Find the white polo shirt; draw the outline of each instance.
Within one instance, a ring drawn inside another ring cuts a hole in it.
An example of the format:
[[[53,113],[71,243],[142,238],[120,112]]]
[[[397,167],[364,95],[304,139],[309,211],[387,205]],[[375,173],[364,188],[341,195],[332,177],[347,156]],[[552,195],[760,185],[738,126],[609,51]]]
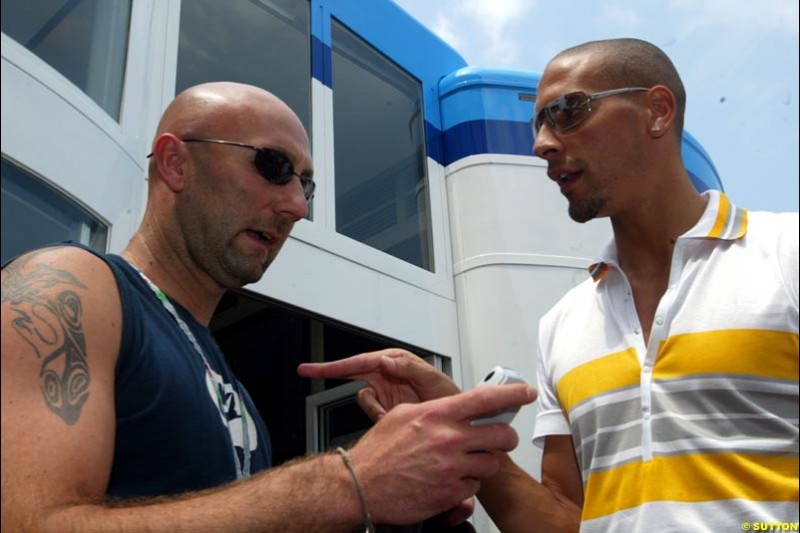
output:
[[[572,435],[583,478],[585,499],[581,531],[678,531],[741,531],[743,523],[769,522],[794,523],[798,521],[798,213],[750,212],[733,206],[722,192],[707,191],[708,205],[698,223],[675,242],[668,286],[656,310],[648,346],[644,340],[628,281],[618,265],[615,242],[606,245],[592,271],[592,277],[569,292],[541,319],[539,334],[539,411],[533,442],[542,447],[546,435]]]

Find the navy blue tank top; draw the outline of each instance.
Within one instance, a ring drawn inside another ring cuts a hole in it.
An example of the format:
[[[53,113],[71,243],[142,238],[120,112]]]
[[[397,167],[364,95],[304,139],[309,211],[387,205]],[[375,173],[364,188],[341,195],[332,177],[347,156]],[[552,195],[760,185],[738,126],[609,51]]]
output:
[[[268,431],[249,395],[235,377],[207,328],[198,323],[188,311],[171,299],[174,306],[199,343],[211,368],[210,373],[188,338],[138,272],[118,255],[102,255],[78,245],[105,261],[115,275],[122,307],[122,338],[115,374],[116,437],[112,469],[107,491],[108,495],[122,498],[167,495],[210,488],[237,479],[237,460],[240,466],[244,463],[243,426],[248,427],[251,473],[271,467],[271,449]],[[247,417],[244,425],[242,414],[244,408]]]

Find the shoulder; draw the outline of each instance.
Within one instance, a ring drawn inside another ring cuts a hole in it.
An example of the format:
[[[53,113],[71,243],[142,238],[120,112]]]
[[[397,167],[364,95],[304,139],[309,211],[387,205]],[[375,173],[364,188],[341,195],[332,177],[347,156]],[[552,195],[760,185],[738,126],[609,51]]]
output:
[[[748,244],[766,247],[778,246],[787,251],[794,250],[796,254],[798,247],[798,240],[800,216],[797,212],[778,213],[761,211],[747,211],[747,238]]]
[[[37,285],[51,286],[62,283],[77,285],[81,284],[79,277],[86,277],[97,275],[103,276],[103,270],[113,279],[110,269],[104,260],[96,254],[82,247],[67,245],[35,249],[16,258],[2,268],[4,298],[6,293],[7,283],[13,285],[24,281],[30,283],[35,281]]]
[[[797,292],[800,246],[800,215],[796,212],[779,213],[767,212],[748,212],[748,224],[743,246],[751,254],[766,258],[778,268],[780,276],[789,287],[791,293],[797,298]]]
[[[576,312],[586,309],[588,304],[595,296],[597,290],[598,282],[594,281],[587,272],[587,279],[577,285],[569,290],[559,299],[557,303],[546,312],[540,321],[540,330],[547,331],[561,322],[573,316]]]
[[[58,246],[31,251],[14,260],[2,269],[2,303],[36,302],[43,298],[64,298],[69,294],[74,294],[81,300],[91,296],[99,297],[101,293],[109,304],[119,300],[114,276],[108,264],[102,258],[85,249],[73,246]]]
[[[2,300],[3,358],[7,356],[6,352],[23,352],[32,350],[39,360],[59,348],[68,350],[76,347],[92,357],[95,363],[116,361],[121,329],[121,306],[115,278],[109,266],[102,258],[82,248],[71,246],[59,246],[32,251],[16,259],[2,269]]]

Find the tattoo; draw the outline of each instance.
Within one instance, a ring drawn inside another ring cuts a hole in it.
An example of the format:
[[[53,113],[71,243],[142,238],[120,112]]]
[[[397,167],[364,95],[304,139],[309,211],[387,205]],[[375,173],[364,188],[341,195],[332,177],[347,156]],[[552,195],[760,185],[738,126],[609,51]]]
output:
[[[44,265],[25,268],[31,260],[46,251],[38,251],[23,257],[5,268],[6,276],[2,283],[2,303],[10,302],[11,310],[17,314],[12,322],[14,330],[34,349],[36,356],[41,362],[42,393],[47,407],[60,417],[69,425],[75,424],[89,395],[90,376],[86,353],[85,337],[82,327],[82,306],[80,297],[74,292],[66,288],[53,297],[45,292],[49,288],[61,285],[86,288],[75,276],[66,271]]]

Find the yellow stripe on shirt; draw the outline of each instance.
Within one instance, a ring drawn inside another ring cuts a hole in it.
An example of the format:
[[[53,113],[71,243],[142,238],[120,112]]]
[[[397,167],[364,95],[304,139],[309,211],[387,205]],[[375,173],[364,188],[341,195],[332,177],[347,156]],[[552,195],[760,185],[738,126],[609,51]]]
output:
[[[565,413],[569,413],[575,405],[590,397],[607,392],[639,383],[640,379],[640,367],[634,347],[629,349],[594,359],[573,369],[562,377],[557,384],[557,391],[562,408]]]
[[[738,498],[753,501],[798,501],[797,473],[799,464],[797,457],[731,454],[692,454],[674,457],[655,457],[652,461],[631,463],[606,471],[590,474],[585,489],[585,500],[582,519],[587,520],[600,517],[655,501],[703,502]]]
[[[730,203],[725,194],[719,194],[719,206],[715,222],[708,236],[712,238],[719,238],[722,234],[725,228],[730,210]]]
[[[670,337],[661,344],[652,376],[656,379],[671,379],[688,375],[710,373],[735,374],[789,380],[798,380],[798,353],[800,345],[797,334],[771,330],[743,329],[731,329],[683,334]]]

